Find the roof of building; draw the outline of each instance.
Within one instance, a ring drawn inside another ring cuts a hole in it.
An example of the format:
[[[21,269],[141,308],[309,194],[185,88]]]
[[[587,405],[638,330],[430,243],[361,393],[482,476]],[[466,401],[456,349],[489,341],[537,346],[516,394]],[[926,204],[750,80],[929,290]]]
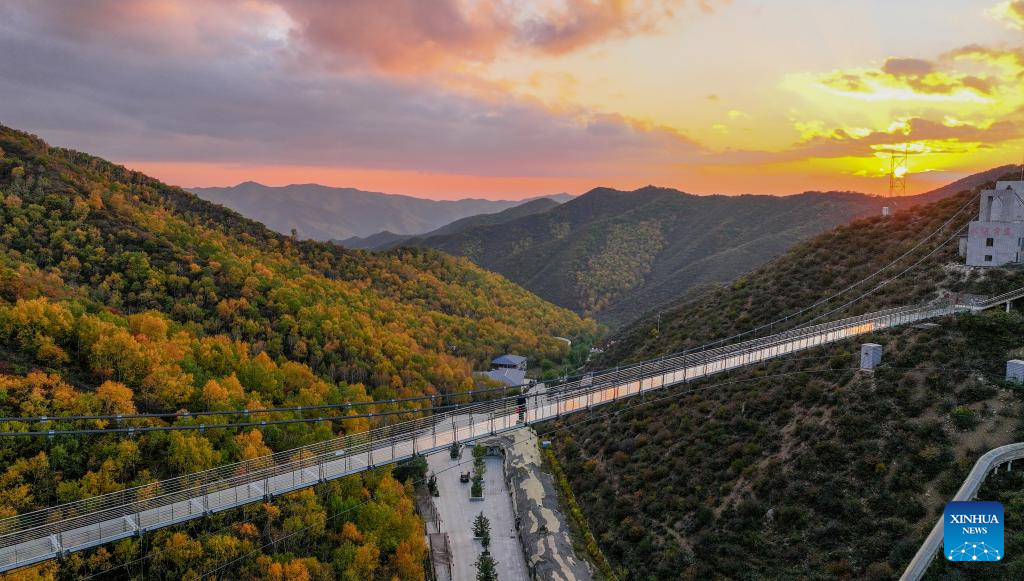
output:
[[[525,384],[525,371],[513,368],[501,368],[489,371],[487,374],[490,378],[500,382],[507,386],[517,386]]]
[[[995,189],[986,191],[993,192],[999,192],[1007,190],[1024,191],[1024,181],[1016,180],[1003,180],[997,181]]]
[[[518,365],[527,361],[526,357],[510,354],[506,354],[496,358],[492,360],[492,364],[514,365]]]

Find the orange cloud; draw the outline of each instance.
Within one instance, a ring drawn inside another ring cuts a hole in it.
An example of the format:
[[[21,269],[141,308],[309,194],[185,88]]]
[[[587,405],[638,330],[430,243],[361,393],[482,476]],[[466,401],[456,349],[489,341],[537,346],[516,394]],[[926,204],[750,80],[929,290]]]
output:
[[[79,41],[116,42],[152,53],[183,53],[212,57],[227,51],[272,53],[273,57],[288,56],[295,68],[367,69],[406,73],[420,73],[463,64],[491,62],[503,50],[525,50],[548,55],[562,54],[611,39],[628,37],[656,30],[682,7],[692,5],[703,11],[730,0],[532,0],[509,2],[453,0],[206,0],[96,0],[89,2],[62,2],[58,0],[11,0],[0,4],[0,18],[26,18],[55,36]]]
[[[980,45],[970,45],[951,51],[943,57],[950,60],[971,60],[999,68],[1019,80],[1024,78],[1024,49],[1004,48],[993,48]]]
[[[274,0],[293,20],[290,39],[305,48],[299,58],[305,63],[321,63],[336,68],[367,66],[393,72],[414,73],[456,63],[490,62],[502,49],[526,49],[545,54],[563,54],[613,38],[627,37],[655,30],[682,6],[696,3],[703,11],[711,10],[712,0],[568,0],[556,3],[540,0],[510,3],[498,2],[467,2],[460,0],[348,0],[333,2],[314,0]]]
[[[988,11],[990,15],[1011,27],[1018,30],[1024,30],[1024,0],[1009,0],[999,4]]]
[[[840,71],[820,76],[817,82],[823,87],[852,96],[861,95],[865,98],[940,100],[975,100],[987,98],[993,91],[994,79],[974,75],[938,70],[934,63],[923,59],[889,58],[880,69],[872,70]]]
[[[783,151],[775,152],[752,152],[744,154],[735,153],[725,157],[737,163],[774,163],[817,158],[821,159],[857,157],[872,157],[892,151],[905,149],[918,154],[938,154],[959,153],[993,147],[997,144],[1020,139],[1024,133],[1024,122],[1017,120],[1003,120],[988,124],[973,125],[968,123],[947,124],[916,117],[895,122],[883,130],[872,130],[838,128],[826,130],[822,122],[801,122],[797,124],[806,138]]]

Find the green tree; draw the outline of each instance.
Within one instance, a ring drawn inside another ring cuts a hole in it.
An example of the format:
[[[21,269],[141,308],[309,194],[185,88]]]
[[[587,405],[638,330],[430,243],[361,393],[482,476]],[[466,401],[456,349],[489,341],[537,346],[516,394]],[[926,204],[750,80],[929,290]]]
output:
[[[209,440],[202,436],[180,432],[172,432],[169,439],[170,443],[168,451],[167,462],[179,474],[193,473],[212,468],[219,462],[220,455],[213,447]]]
[[[489,548],[491,538],[490,533],[490,523],[488,518],[481,511],[478,516],[474,519],[473,526],[473,530],[474,536],[480,539],[485,550]]]
[[[486,550],[480,556],[476,563],[477,572],[476,581],[497,581],[498,577],[496,569],[497,563]]]

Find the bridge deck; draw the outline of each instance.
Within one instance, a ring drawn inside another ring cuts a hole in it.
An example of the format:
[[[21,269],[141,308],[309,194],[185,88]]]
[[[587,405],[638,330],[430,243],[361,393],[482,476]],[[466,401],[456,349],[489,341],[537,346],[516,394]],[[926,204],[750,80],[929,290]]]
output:
[[[240,506],[389,463],[448,448],[452,442],[470,442],[481,437],[573,413],[649,391],[680,384],[870,332],[981,307],[924,305],[887,310],[808,327],[705,351],[656,360],[594,375],[528,394],[525,406],[517,406],[516,396],[468,405],[449,413],[432,415],[238,464],[0,520],[0,568],[2,572]]]

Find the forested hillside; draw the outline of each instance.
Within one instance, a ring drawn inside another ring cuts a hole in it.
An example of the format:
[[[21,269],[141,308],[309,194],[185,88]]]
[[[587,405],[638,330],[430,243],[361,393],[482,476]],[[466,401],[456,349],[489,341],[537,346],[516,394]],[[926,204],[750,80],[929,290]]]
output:
[[[564,344],[551,335],[590,339],[597,327],[465,261],[422,249],[376,254],[344,250],[334,245],[293,240],[183,191],[85,154],[50,147],[30,135],[0,127],[0,412],[4,416],[54,416],[176,411],[212,411],[353,402],[470,390],[472,368],[509,349],[553,365],[566,356]],[[139,561],[139,540],[128,540],[10,575],[18,579],[79,578],[128,563],[114,572],[117,577],[187,579],[256,550],[220,576],[247,579],[420,579],[425,552],[421,526],[405,487],[388,468],[279,498],[272,502],[145,536],[149,558]],[[112,434],[72,437],[4,439],[0,444],[0,517],[7,516],[264,454],[370,427],[366,418],[243,429],[145,433],[131,438]],[[103,421],[2,424],[0,430],[105,427]],[[382,404],[319,415],[352,415],[389,408]],[[207,425],[241,420],[241,415],[206,416]],[[272,553],[256,548],[295,532]],[[298,418],[300,411],[263,416],[269,419]],[[146,419],[131,425],[164,425],[162,420]],[[178,418],[176,424],[197,422],[194,418]],[[418,404],[406,402],[410,415]]]
[[[991,447],[1022,439],[1020,391],[1002,382],[1005,362],[1024,351],[1024,319],[1018,310],[947,318],[936,323],[889,331],[814,350],[675,390],[612,406],[592,421],[558,432],[554,445],[601,548],[626,579],[791,578],[897,578],[978,456]],[[901,255],[953,216],[957,216],[941,233],[872,282],[829,305],[841,304],[921,259],[944,240],[948,243],[905,275],[841,314],[936,298],[947,292],[991,294],[1024,285],[1024,273],[1007,270],[967,271],[956,256],[956,231],[976,212],[973,193],[964,194],[887,219],[862,220],[815,238],[730,286],[667,310],[660,319],[643,320],[612,339],[603,361],[637,360],[680,350],[768,322],[843,289]],[[874,341],[884,346],[883,366],[873,374],[857,372],[859,344]],[[829,310],[824,306],[796,318],[797,323]]]
[[[615,327],[706,284],[728,282],[783,253],[793,244],[857,217],[881,213],[882,200],[855,193],[811,193],[794,196],[696,196],[665,188],[648,187],[630,193],[601,187],[543,213],[527,216],[496,226],[471,228],[446,236],[433,236],[407,241],[467,257],[487,269],[499,272],[552,302],[595,317]]]
[[[1020,179],[1022,166],[1006,165],[994,168],[970,175],[938,188],[914,197],[920,203],[930,203],[961,192],[967,190],[972,190],[980,186],[1005,177],[1010,177],[1014,179]]]
[[[685,297],[663,308],[660,323],[655,313],[615,333],[603,358],[603,362],[622,362],[680,350],[753,329],[814,304],[877,272],[876,276],[836,300],[800,314],[782,325],[764,331],[781,330],[830,311],[893,277],[920,260],[919,264],[866,298],[833,316],[846,316],[888,306],[897,306],[938,297],[942,291],[993,294],[1023,285],[1015,272],[999,269],[969,271],[957,265],[963,262],[957,255],[957,231],[978,213],[974,192],[965,192],[935,203],[895,214],[890,218],[873,217],[842,226],[798,245],[766,266],[699,297]],[[916,244],[954,218],[950,223],[895,265],[880,273],[879,269],[913,249]]]

